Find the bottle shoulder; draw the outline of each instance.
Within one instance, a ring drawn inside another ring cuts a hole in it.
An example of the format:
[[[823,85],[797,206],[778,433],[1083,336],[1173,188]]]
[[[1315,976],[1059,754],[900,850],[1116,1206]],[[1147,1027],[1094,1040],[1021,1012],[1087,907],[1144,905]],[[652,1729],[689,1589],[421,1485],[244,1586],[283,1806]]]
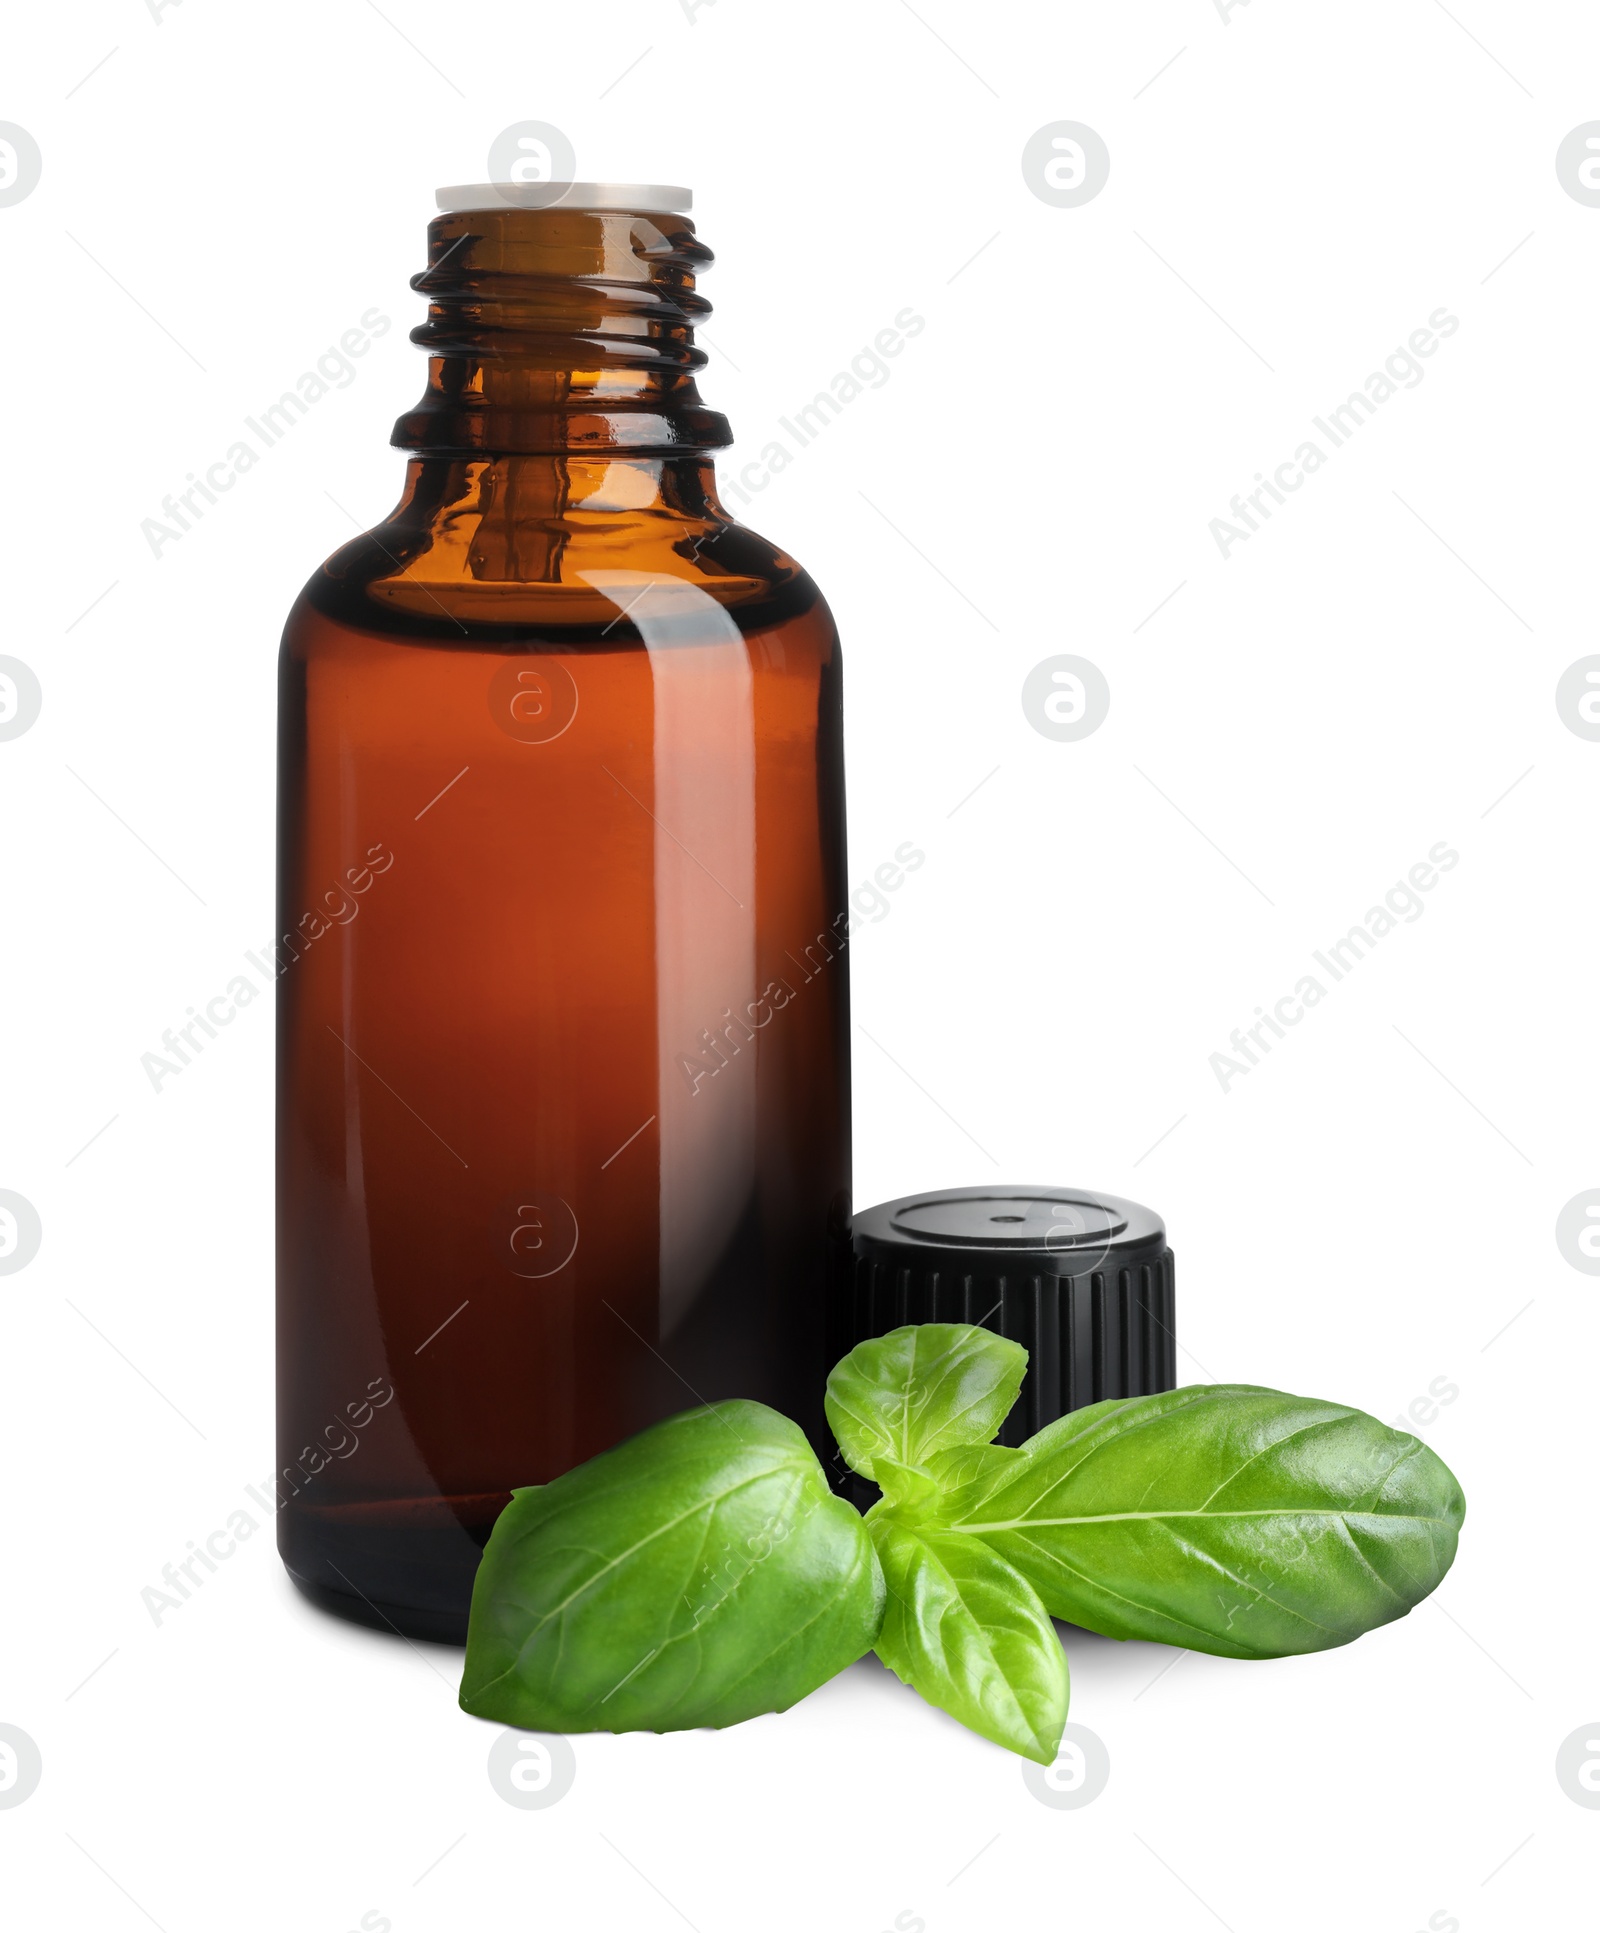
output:
[[[697,615],[713,627],[731,621],[743,635],[794,625],[813,633],[828,656],[838,647],[832,616],[814,580],[788,553],[758,533],[734,522],[649,518],[555,530],[538,525],[505,533],[498,544],[456,541],[433,525],[415,527],[398,515],[339,548],[308,580],[288,618],[285,650],[304,648],[327,625],[396,643],[469,650],[517,649],[531,641],[576,649],[646,648],[651,620],[693,628]]]

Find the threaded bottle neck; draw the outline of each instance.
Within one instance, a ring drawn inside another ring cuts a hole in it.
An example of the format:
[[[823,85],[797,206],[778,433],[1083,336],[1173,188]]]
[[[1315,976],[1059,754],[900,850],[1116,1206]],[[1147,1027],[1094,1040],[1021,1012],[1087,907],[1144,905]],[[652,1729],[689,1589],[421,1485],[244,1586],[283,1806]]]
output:
[[[429,226],[429,265],[410,285],[428,299],[428,317],[410,336],[429,353],[429,385],[419,404],[398,420],[391,442],[421,455],[460,456],[606,451],[668,455],[718,449],[732,441],[726,418],[703,405],[694,379],[708,359],[693,343],[693,329],[710,307],[695,291],[696,275],[713,261],[685,216],[509,207],[440,215]]]

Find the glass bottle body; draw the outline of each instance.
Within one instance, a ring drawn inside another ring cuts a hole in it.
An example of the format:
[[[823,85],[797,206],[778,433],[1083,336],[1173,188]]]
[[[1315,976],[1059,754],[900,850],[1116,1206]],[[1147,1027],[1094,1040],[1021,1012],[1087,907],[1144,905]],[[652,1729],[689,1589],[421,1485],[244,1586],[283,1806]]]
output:
[[[821,1437],[830,1265],[848,1218],[847,999],[840,667],[834,626],[815,587],[790,559],[720,514],[706,457],[537,454],[413,460],[402,506],[317,573],[290,617],[282,655],[279,952],[279,1516],[281,1553],[297,1584],[329,1609],[415,1635],[460,1638],[481,1543],[512,1488],[543,1482],[673,1411],[734,1394],[771,1403]]]

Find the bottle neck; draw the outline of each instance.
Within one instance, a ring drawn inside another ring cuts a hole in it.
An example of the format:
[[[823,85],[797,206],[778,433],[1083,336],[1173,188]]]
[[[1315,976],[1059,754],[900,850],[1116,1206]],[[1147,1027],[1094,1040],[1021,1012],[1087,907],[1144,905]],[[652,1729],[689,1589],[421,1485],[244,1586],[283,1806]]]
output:
[[[397,422],[391,442],[422,457],[446,459],[576,455],[677,459],[724,447],[732,440],[726,418],[704,406],[694,380],[708,358],[693,345],[693,329],[710,307],[695,291],[696,275],[713,260],[685,216],[509,207],[441,215],[429,225],[429,265],[410,285],[428,298],[428,319],[410,335],[429,355],[428,386],[421,401]]]

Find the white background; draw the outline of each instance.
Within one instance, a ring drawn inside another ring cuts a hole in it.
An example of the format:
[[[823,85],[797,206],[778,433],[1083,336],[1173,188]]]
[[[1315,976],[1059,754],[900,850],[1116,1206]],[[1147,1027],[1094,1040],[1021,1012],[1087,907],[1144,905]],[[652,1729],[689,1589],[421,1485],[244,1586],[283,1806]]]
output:
[[[19,1926],[190,1930],[516,1927],[946,1929],[1053,1924],[1264,1932],[1576,1925],[1589,1911],[1599,1819],[1557,1785],[1557,1745],[1600,1713],[1593,1625],[1592,1392],[1600,1285],[1557,1251],[1557,1212],[1600,1178],[1591,1096],[1597,745],[1564,727],[1555,682],[1595,646],[1594,289],[1600,214],[1562,191],[1556,145],[1600,112],[1600,23],[1589,9],[1480,0],[1071,8],[886,0],[546,7],[356,0],[81,2],[11,15],[0,110],[40,144],[42,184],[0,216],[5,285],[4,650],[43,681],[40,722],[0,750],[6,831],[6,1106],[0,1177],[43,1215],[38,1259],[0,1282],[0,1718],[38,1741],[44,1780],[0,1825],[7,1918]],[[485,1777],[494,1731],[455,1710],[457,1657],[321,1619],[293,1596],[264,1528],[157,1629],[139,1594],[242,1504],[271,1461],[271,1016],[263,1000],[157,1095],[139,1061],[271,933],[273,663],[283,612],[323,554],[392,504],[403,466],[386,437],[425,375],[406,338],[435,186],[482,179],[493,135],[529,117],[567,130],[583,177],[690,182],[715,268],[706,398],[734,418],[741,464],[907,304],[928,326],[748,513],[823,584],[847,647],[853,880],[914,839],[928,857],[854,949],[857,1201],[989,1178],[1102,1185],[1158,1207],[1178,1248],[1182,1379],[1258,1381],[1398,1415],[1439,1378],[1459,1392],[1420,1432],[1460,1475],[1470,1504],[1459,1561],[1433,1601],[1347,1650],[1254,1666],[1069,1634],[1074,1718],[1106,1742],[1110,1785],[1079,1811],[1039,1804],[1015,1760],[946,1721],[869,1660],[792,1712],[723,1734],[578,1738],[573,1790],[549,1810],[513,1810]],[[139,527],[371,306],[395,326],[202,523],[154,558]],[[1257,534],[1222,557],[1207,527],[1443,305],[1460,330]],[[1224,1091],[1208,1062],[1442,839],[1460,864],[1259,1066]],[[1058,652],[1089,657],[1110,682],[1109,720],[1078,744],[1051,743],[1023,716],[1023,677]],[[1085,207],[1049,207],[1022,178],[1023,143],[1063,118],[1098,129],[1112,153],[1110,185]]]

